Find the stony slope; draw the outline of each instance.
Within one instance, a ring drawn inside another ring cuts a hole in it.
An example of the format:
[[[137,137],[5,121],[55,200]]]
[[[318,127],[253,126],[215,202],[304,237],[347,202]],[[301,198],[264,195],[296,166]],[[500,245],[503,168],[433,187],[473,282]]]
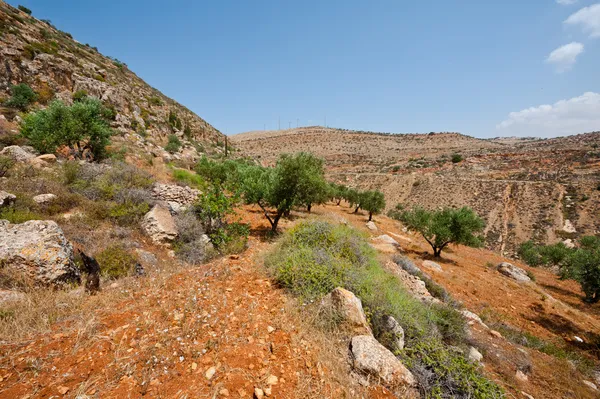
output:
[[[596,234],[600,229],[600,222],[596,216],[600,210],[600,153],[597,149],[600,144],[600,133],[591,133],[547,140],[534,139],[502,138],[482,140],[455,133],[403,134],[393,135],[359,132],[317,127],[310,127],[274,132],[252,132],[233,136],[232,141],[245,153],[270,164],[284,152],[309,151],[325,158],[330,179],[356,187],[381,189],[385,194],[389,209],[399,203],[410,206],[417,205],[433,208],[441,206],[471,206],[488,221],[486,232],[488,247],[513,256],[519,243],[529,239],[550,243],[577,237],[581,234]],[[461,162],[452,164],[450,156],[459,152],[465,159]],[[575,231],[570,230],[569,224],[573,224]]]
[[[222,141],[224,137],[219,131],[187,108],[167,97],[141,79],[120,62],[100,54],[95,48],[80,43],[73,39],[71,35],[56,28],[49,22],[43,22],[16,9],[0,0],[0,99],[8,97],[10,86],[14,84],[26,83],[39,93],[42,105],[56,98],[71,102],[73,93],[79,90],[85,90],[88,94],[98,97],[118,112],[113,126],[123,134],[136,132],[160,142],[164,142],[167,135],[173,132],[181,136],[187,125],[189,129],[188,139],[203,142],[213,142]],[[169,116],[171,112],[179,119],[180,124],[169,123]]]

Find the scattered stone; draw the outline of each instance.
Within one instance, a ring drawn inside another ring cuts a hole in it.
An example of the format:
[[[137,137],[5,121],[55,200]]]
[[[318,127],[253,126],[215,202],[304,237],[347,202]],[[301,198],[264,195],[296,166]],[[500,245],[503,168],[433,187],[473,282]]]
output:
[[[422,263],[422,266],[427,268],[430,269],[438,271],[443,271],[442,267],[437,263],[432,261],[426,260],[425,259]]]
[[[278,377],[272,374],[268,376],[266,382],[267,385],[276,385],[278,382]]]
[[[0,208],[3,207],[12,205],[15,201],[16,200],[16,196],[12,194],[5,191],[0,191]]]
[[[57,162],[57,159],[55,155],[53,154],[44,154],[37,157],[36,156],[36,160],[38,160],[44,162],[48,164],[53,164]]]
[[[195,202],[198,197],[201,193],[201,191],[186,186],[182,186],[167,184],[155,183],[152,188],[152,194],[155,199],[166,202],[172,207],[181,210],[187,206]]]
[[[483,356],[476,348],[472,347],[469,348],[468,359],[472,362],[477,363],[482,361],[483,357]]]
[[[497,266],[497,270],[502,274],[519,282],[527,282],[532,281],[524,270],[507,262],[502,262]]]
[[[65,395],[70,389],[69,387],[63,386],[58,386],[57,388],[58,392],[62,395]]]
[[[269,326],[267,328],[268,333],[271,333],[275,331],[277,329],[273,328],[275,327]]]
[[[515,377],[518,381],[523,382],[527,382],[528,380],[528,379],[527,375],[520,370],[517,370]]]
[[[466,319],[472,322],[475,322],[485,326],[485,325],[481,319],[478,315],[472,312],[465,309],[460,312]]]
[[[344,324],[345,324],[353,331],[358,333],[371,334],[371,330],[366,319],[360,299],[356,297],[353,293],[345,289],[338,287],[322,299],[321,304],[324,308],[331,310],[341,317]]]
[[[353,367],[357,370],[381,380],[389,386],[394,386],[415,387],[416,381],[412,374],[393,354],[370,335],[354,336],[351,341],[351,350]]]
[[[394,317],[390,316],[386,316],[382,321],[381,332],[377,338],[379,342],[391,350],[394,351],[403,349],[405,344],[404,340],[405,336],[404,330]]]
[[[589,381],[585,380],[583,380],[582,383],[587,386],[593,390],[598,390],[597,385]]]
[[[138,256],[138,258],[141,262],[142,264],[151,265],[153,266],[157,264],[157,257],[152,253],[148,251],[142,249],[136,248],[135,251]]]
[[[522,391],[521,390],[521,394],[527,399],[536,399],[531,395],[529,394]]]
[[[215,374],[217,370],[216,371],[216,367],[213,366],[206,370],[205,375],[206,379],[211,380]]]
[[[584,340],[581,338],[577,336],[574,336],[573,339],[579,343],[584,343]]]
[[[14,145],[12,146],[8,146],[0,151],[0,155],[8,156],[18,162],[26,162],[32,159],[36,158],[35,153],[24,147]]]
[[[5,220],[0,220],[0,262],[4,263],[7,267],[23,273],[38,283],[45,285],[59,285],[70,282],[80,282],[80,272],[73,260],[73,249],[71,245],[66,239],[60,227],[53,221],[28,221],[21,224],[12,224]]]
[[[145,215],[142,222],[142,228],[145,232],[155,243],[162,244],[167,244],[174,240],[177,237],[178,233],[174,220],[167,206],[159,203],[152,208],[152,210]]]
[[[370,221],[366,223],[366,227],[370,230],[373,231],[377,231],[378,229],[376,225],[373,221]]]
[[[228,389],[224,388],[219,391],[219,395],[226,397],[230,396],[229,395],[229,393]]]
[[[264,394],[263,390],[257,387],[254,390],[254,398],[257,399],[262,399],[264,398]]]
[[[395,275],[413,296],[422,301],[428,303],[442,303],[439,299],[433,297],[427,289],[424,281],[423,281],[417,276],[411,274],[395,263],[390,261],[385,264],[386,269]]]
[[[501,333],[495,330],[491,330],[489,331],[490,335],[491,335],[497,338],[502,338],[502,337]]]
[[[566,219],[564,223],[563,230],[564,232],[569,233],[576,233],[577,231],[576,229],[570,220]]]
[[[39,204],[46,204],[54,201],[57,197],[55,194],[47,193],[49,194],[41,194],[33,197],[33,201],[34,201]]]

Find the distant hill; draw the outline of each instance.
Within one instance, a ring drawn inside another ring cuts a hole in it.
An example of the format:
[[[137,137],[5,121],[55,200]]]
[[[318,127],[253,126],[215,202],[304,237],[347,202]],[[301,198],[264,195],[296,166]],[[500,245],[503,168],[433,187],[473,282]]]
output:
[[[326,128],[316,126],[278,131],[250,132],[232,136],[231,141],[245,154],[268,164],[273,163],[280,154],[301,151],[309,151],[325,159],[329,178],[355,187],[380,189],[386,196],[388,210],[398,204],[436,208],[442,206],[470,206],[486,219],[488,225],[485,232],[488,247],[514,256],[519,244],[530,239],[546,243],[569,240],[584,234],[598,234],[600,230],[600,157],[600,132],[596,132],[551,139],[525,138],[508,138],[478,139],[457,133],[381,134]]]

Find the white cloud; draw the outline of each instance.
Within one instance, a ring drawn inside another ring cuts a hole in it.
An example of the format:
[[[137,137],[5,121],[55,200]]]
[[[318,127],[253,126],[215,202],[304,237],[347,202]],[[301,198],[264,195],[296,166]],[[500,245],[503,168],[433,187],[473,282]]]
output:
[[[600,93],[586,92],[581,96],[559,101],[552,105],[541,105],[537,107],[533,107],[516,112],[511,112],[506,120],[497,125],[496,129],[504,136],[523,136],[554,137],[594,131],[600,131]]]
[[[557,48],[549,54],[545,61],[552,64],[556,66],[557,72],[563,72],[568,70],[575,64],[577,56],[582,53],[584,49],[584,45],[577,42],[573,42]]]
[[[579,0],[556,0],[556,4],[557,3],[561,5],[570,5],[574,4]]]
[[[600,3],[595,4],[581,9],[570,16],[563,23],[574,26],[580,26],[582,30],[590,35],[590,37],[600,37]]]

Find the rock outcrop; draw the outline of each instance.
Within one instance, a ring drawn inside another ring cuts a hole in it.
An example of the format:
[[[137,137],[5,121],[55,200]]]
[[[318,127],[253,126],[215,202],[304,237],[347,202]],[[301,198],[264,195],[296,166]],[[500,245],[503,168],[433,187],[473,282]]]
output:
[[[185,186],[181,186],[168,184],[155,183],[152,188],[152,196],[157,200],[166,202],[175,213],[179,212],[195,202],[202,191]]]
[[[425,259],[422,263],[423,267],[437,271],[443,271],[442,267],[437,263],[432,261],[426,260]]]
[[[416,382],[415,378],[412,374],[393,354],[370,335],[361,335],[352,338],[350,348],[353,367],[358,371],[366,374],[384,382],[389,387],[404,387],[408,388],[416,386]]]
[[[527,275],[526,271],[522,269],[507,262],[501,262],[497,267],[498,272],[519,282],[527,282],[531,281],[530,277]]]
[[[397,253],[401,249],[399,243],[395,239],[388,235],[384,234],[384,235],[379,236],[372,239],[373,243],[370,245],[377,250],[384,253]]]
[[[152,208],[144,217],[141,226],[144,231],[155,243],[162,244],[167,244],[174,240],[178,235],[177,227],[168,207],[161,203],[159,203]]]
[[[4,155],[9,157],[18,162],[26,162],[32,159],[36,158],[35,153],[30,149],[26,147],[22,147],[14,145],[12,146],[8,146],[4,148],[0,151],[0,155]]]
[[[338,287],[322,299],[321,305],[325,308],[333,312],[338,316],[340,316],[343,324],[355,333],[366,334],[371,334],[371,330],[366,319],[360,299],[356,297],[353,293],[345,289]]]
[[[16,196],[12,194],[5,191],[0,191],[0,208],[2,207],[9,206],[14,203],[15,199],[16,201]]]
[[[432,296],[428,290],[427,290],[425,282],[415,275],[412,275],[395,263],[391,261],[385,264],[386,269],[393,273],[407,289],[410,293],[418,299],[424,302],[435,303],[440,303],[440,300]]]
[[[377,340],[392,351],[401,350],[404,348],[404,344],[405,334],[403,329],[394,317],[390,316],[385,316],[382,321],[380,328],[381,330],[377,337]]]
[[[80,273],[73,261],[73,250],[71,245],[66,239],[60,227],[53,221],[30,221],[20,224],[12,224],[5,220],[0,220],[0,263],[9,268],[30,278],[37,283],[45,285],[59,285],[80,280]]]
[[[53,202],[57,197],[55,194],[47,193],[49,194],[41,194],[33,197],[33,201],[39,204],[45,204]]]

